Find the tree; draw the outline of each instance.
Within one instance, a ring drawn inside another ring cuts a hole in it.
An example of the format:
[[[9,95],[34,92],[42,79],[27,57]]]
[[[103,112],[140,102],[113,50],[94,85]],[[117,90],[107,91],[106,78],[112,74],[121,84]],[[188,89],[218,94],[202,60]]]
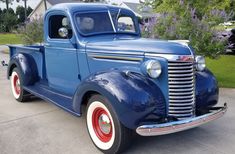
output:
[[[14,28],[17,23],[17,17],[13,9],[12,8],[8,8],[8,10],[6,9],[4,9],[0,15],[0,32],[9,32]]]
[[[29,16],[33,10],[30,6],[28,6],[27,11],[27,16]]]
[[[16,10],[16,14],[18,17],[18,21],[19,23],[23,23],[26,19],[25,18],[25,8],[22,6],[17,6]],[[27,16],[34,10],[30,7],[28,7],[27,10]]]
[[[2,2],[6,4],[6,8],[8,11],[9,7],[9,3],[10,4],[15,0],[0,0],[0,2]]]
[[[16,10],[16,14],[18,17],[18,22],[19,22],[21,23],[25,21],[24,13],[25,9],[23,6],[17,6]]]
[[[15,12],[12,8],[8,8],[8,13],[15,15]],[[6,10],[5,12],[7,12]]]
[[[2,22],[1,20],[1,26],[4,32],[10,32],[14,27],[17,23],[17,16],[16,18],[15,14],[12,14],[7,12],[7,13],[2,14],[1,17]]]

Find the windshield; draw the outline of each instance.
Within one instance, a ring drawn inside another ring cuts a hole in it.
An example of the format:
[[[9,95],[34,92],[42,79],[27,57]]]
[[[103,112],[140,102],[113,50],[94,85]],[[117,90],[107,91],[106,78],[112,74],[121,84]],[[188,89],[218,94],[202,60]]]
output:
[[[76,20],[78,29],[81,34],[87,36],[96,34],[115,33],[132,33],[136,34],[136,30],[135,26],[134,21],[130,16],[123,14],[119,13],[122,11],[118,10],[120,11],[115,13],[103,12],[98,12],[84,13],[80,13],[76,15]]]

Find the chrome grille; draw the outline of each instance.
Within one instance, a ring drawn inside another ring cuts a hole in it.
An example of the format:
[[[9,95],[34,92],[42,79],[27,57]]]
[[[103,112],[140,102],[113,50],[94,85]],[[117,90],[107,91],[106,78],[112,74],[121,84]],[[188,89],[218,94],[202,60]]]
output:
[[[194,81],[194,69],[193,62],[170,62],[172,61],[168,62],[168,73],[169,93],[169,111],[168,115],[174,117],[178,118],[179,120],[193,117],[195,114],[195,102]]]

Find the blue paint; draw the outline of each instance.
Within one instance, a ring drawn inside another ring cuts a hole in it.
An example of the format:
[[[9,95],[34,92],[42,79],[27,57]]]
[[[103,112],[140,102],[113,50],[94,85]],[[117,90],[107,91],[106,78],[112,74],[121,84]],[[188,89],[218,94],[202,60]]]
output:
[[[152,80],[147,78],[141,74],[134,72],[130,71],[130,74],[128,75],[125,74],[125,70],[110,70],[110,71],[98,73],[93,75],[85,80],[78,88],[74,98],[73,104],[73,108],[80,114],[80,104],[76,103],[81,101],[83,94],[88,91],[92,91],[97,92],[103,95],[109,99],[115,109],[115,111],[118,115],[121,122],[127,127],[133,129],[137,127],[141,121],[144,121],[146,117],[150,115],[164,117],[166,117],[166,102],[164,97],[160,89]]]
[[[213,74],[207,69],[203,72],[197,72],[196,75],[196,108],[200,109],[201,108],[210,107],[216,105],[218,101],[219,88],[218,87],[217,82]]]
[[[131,129],[135,129],[140,125],[144,123],[156,123],[163,119],[168,117],[168,104],[169,100],[168,79],[168,63],[167,59],[159,57],[145,57],[145,53],[169,55],[190,55],[193,48],[177,43],[160,40],[145,39],[140,37],[140,30],[138,25],[138,21],[133,12],[126,9],[122,9],[122,13],[133,18],[137,31],[135,34],[123,33],[99,34],[88,36],[81,35],[77,27],[77,23],[73,22],[76,14],[90,12],[109,12],[114,15],[121,8],[113,6],[93,4],[61,4],[53,7],[45,14],[44,34],[45,46],[26,46],[22,47],[10,46],[10,61],[8,69],[8,77],[11,76],[12,69],[15,65],[21,70],[24,82],[24,89],[45,100],[49,101],[78,116],[82,115],[81,106],[83,100],[88,100],[83,97],[92,92],[98,93],[104,95],[111,103],[122,124]],[[203,72],[196,72],[196,84],[195,88],[196,94],[196,109],[206,109],[211,106],[215,105],[218,101],[218,89],[216,80],[213,75],[208,69]],[[48,30],[50,17],[55,15],[61,15],[65,16],[69,19],[73,33],[71,39],[56,39],[50,38]],[[162,72],[159,78],[152,79],[143,71],[144,63],[151,59],[155,59],[159,61],[162,67]]]

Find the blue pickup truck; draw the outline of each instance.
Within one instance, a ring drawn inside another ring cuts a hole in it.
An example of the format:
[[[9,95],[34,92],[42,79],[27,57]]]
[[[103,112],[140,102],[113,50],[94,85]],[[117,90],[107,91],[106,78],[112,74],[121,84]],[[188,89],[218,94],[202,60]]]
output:
[[[131,142],[132,135],[136,133],[142,136],[154,136],[168,134],[192,128],[211,121],[223,116],[227,109],[226,105],[219,107],[214,107],[218,101],[218,88],[216,79],[206,67],[205,60],[202,56],[196,56],[192,48],[184,42],[145,39],[141,37],[138,19],[131,10],[114,6],[95,4],[76,4],[71,3],[56,5],[46,12],[44,19],[44,46],[10,46],[10,58],[7,75],[10,80],[13,95],[18,102],[29,101],[32,95],[53,103],[67,111],[77,116],[85,115],[87,127],[90,137],[96,147],[104,153],[118,153],[126,149]]]

